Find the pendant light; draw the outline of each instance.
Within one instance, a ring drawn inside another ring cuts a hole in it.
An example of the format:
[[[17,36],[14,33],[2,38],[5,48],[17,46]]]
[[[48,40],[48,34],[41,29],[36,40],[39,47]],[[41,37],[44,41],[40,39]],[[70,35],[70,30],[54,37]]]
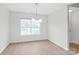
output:
[[[37,8],[38,10],[38,3],[35,3],[36,9],[36,11],[35,18],[32,18],[32,20],[38,22],[42,22],[42,19],[39,19],[38,16],[37,12],[38,14]]]
[[[67,10],[71,13],[73,11],[71,6],[70,8],[69,6],[69,10]]]

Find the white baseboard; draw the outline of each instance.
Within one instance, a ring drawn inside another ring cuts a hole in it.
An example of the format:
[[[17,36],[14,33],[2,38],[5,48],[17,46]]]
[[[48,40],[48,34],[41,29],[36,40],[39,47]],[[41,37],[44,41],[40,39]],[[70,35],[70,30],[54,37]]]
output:
[[[37,41],[44,40],[48,40],[46,39],[40,39],[38,40],[32,40],[26,41],[28,40],[16,41],[11,41],[8,43],[15,43],[26,42]]]
[[[57,43],[52,41],[53,40],[48,40],[55,44],[62,48],[63,48],[63,49],[68,51],[69,49],[64,47]]]
[[[2,49],[1,47],[0,54],[6,49],[9,44],[10,43],[6,44]]]

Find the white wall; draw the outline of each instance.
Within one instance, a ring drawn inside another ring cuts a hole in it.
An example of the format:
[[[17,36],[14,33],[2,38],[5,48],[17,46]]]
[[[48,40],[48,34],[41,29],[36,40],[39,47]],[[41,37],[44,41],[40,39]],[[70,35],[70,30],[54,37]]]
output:
[[[79,44],[79,8],[78,8],[74,7],[76,8],[72,8],[78,11],[73,11],[72,14],[72,28],[70,29],[72,29],[71,33],[72,31],[72,42],[75,42]]]
[[[9,38],[9,13],[7,9],[5,8],[0,4],[0,53],[7,47]]]
[[[48,26],[49,36],[49,40],[60,46],[65,49],[68,50],[68,27],[67,23],[68,25],[67,12],[67,5],[62,5],[64,6],[60,8],[52,13],[48,18]]]
[[[10,35],[11,35],[10,38],[11,39],[10,42],[18,42],[27,41],[40,40],[47,39],[47,18],[48,17],[39,15],[38,17],[42,18],[43,20],[43,22],[41,24],[41,35],[37,35],[27,36],[21,36],[20,33],[20,19],[23,18],[31,18],[35,16],[34,14],[23,13],[17,12],[12,12],[11,10],[10,15],[10,21],[11,19],[10,24],[10,30],[11,28]]]
[[[69,42],[73,41],[72,40],[72,34],[71,30],[72,24],[72,12],[69,12],[69,20],[68,18],[69,22]]]

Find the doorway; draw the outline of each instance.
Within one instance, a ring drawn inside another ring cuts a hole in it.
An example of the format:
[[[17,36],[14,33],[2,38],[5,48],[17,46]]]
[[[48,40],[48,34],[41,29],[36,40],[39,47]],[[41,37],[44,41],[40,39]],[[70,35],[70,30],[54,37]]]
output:
[[[72,51],[76,53],[79,53],[79,3],[74,3],[76,4],[69,5],[68,7],[68,11],[69,21],[68,19],[69,23],[68,21],[69,25],[68,27],[69,33],[68,31],[69,37],[69,47],[70,51]]]

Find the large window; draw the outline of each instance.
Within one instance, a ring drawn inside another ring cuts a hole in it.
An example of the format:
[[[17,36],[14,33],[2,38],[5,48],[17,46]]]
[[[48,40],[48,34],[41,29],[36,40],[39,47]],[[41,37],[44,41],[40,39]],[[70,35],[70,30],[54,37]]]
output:
[[[20,34],[23,35],[40,35],[40,22],[38,21],[34,21],[31,19],[21,19],[20,22],[21,26],[21,30]]]

